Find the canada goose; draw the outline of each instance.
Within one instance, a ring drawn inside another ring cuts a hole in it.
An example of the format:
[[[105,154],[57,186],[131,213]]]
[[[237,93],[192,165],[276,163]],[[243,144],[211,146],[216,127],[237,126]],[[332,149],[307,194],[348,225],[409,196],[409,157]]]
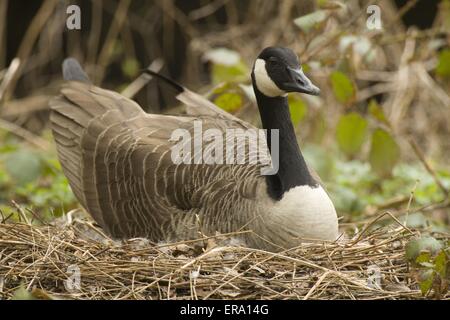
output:
[[[170,151],[175,142],[171,138],[171,133],[179,127],[193,132],[193,120],[201,120],[204,128],[226,129],[231,128],[250,129],[254,127],[219,108],[209,101],[165,77],[149,72],[170,83],[179,91],[177,98],[187,106],[187,115],[175,116],[147,114],[134,102],[117,93],[93,86],[76,60],[69,58],[63,64],[63,74],[66,81],[59,96],[51,101],[51,123],[59,158],[64,172],[76,197],[104,230],[114,238],[145,237],[155,242],[198,238],[200,234],[211,235],[246,230],[252,230],[239,236],[248,246],[270,250],[278,250],[299,245],[302,239],[335,240],[338,234],[338,223],[335,208],[313,172],[309,170],[298,145],[289,113],[287,92],[295,92],[316,95],[321,91],[303,74],[297,55],[288,48],[270,47],[263,50],[254,63],[251,78],[264,129],[279,129],[279,171],[274,175],[261,175],[260,164],[173,164]]]

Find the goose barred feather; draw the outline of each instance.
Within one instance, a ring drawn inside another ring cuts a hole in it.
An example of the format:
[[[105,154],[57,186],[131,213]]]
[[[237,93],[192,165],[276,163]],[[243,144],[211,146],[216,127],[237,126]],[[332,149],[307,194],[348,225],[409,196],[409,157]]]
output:
[[[108,233],[117,238],[146,237],[153,240],[189,238],[198,237],[200,233],[231,232],[247,227],[250,220],[256,223],[259,210],[258,194],[265,187],[260,172],[260,165],[240,165],[174,164],[171,158],[171,148],[175,142],[170,140],[173,128],[187,129],[193,136],[193,120],[202,120],[203,130],[210,128],[224,130],[232,128],[243,129],[241,123],[225,117],[214,117],[210,115],[174,116],[147,114],[134,102],[116,93],[81,82],[67,82],[61,91],[61,95],[51,102],[51,123],[60,161],[74,193],[81,203]]]

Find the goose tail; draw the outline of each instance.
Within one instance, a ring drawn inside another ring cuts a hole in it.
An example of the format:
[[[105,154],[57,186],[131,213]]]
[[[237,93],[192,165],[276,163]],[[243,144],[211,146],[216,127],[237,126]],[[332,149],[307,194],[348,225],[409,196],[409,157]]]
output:
[[[76,59],[67,58],[62,65],[63,76],[66,81],[63,85],[59,95],[50,101],[50,123],[58,155],[64,172],[76,197],[101,225],[103,225],[103,217],[96,196],[95,172],[92,163],[98,148],[97,141],[100,134],[108,130],[117,136],[121,132],[118,124],[125,123],[128,119],[143,113],[142,109],[135,103],[116,93],[93,86],[88,77]]]
[[[66,58],[63,62],[62,67],[64,80],[69,81],[77,81],[87,83],[91,83],[90,79],[89,78],[77,60],[73,58]]]

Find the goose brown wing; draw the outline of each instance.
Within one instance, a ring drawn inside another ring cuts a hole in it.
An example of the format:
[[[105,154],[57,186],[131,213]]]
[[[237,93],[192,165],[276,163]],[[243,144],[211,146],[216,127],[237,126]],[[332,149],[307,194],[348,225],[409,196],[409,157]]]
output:
[[[225,205],[218,198],[228,199],[226,204],[231,210],[232,202],[242,200],[246,207],[251,206],[255,198],[256,186],[260,183],[258,165],[235,165],[175,164],[172,158],[172,148],[176,142],[171,139],[174,129],[183,129],[193,135],[193,120],[202,120],[203,130],[210,128],[222,130],[233,128],[243,128],[240,123],[229,119],[207,116],[170,116],[146,114],[136,103],[116,93],[87,84],[78,82],[68,82],[61,91],[61,95],[51,101],[51,123],[60,161],[74,193],[82,204],[102,227],[114,237],[127,237],[144,236],[154,240],[167,238],[170,233],[179,232],[180,223],[190,220],[194,221],[194,214],[200,212],[207,212],[209,224],[216,223],[220,217],[213,217],[217,205]]]

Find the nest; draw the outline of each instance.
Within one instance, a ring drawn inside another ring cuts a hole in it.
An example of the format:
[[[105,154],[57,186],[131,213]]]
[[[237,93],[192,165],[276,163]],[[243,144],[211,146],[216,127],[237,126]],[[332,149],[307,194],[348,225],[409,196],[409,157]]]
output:
[[[305,244],[296,248],[276,253],[232,245],[230,241],[222,246],[224,235],[179,243],[155,245],[141,238],[118,242],[110,240],[89,222],[74,221],[68,224],[37,226],[26,223],[0,223],[0,298],[10,299],[21,290],[27,289],[33,297],[61,299],[419,299],[423,297],[404,257],[404,246],[414,234],[402,227],[391,227],[370,231],[365,229],[350,240],[324,244]]]

